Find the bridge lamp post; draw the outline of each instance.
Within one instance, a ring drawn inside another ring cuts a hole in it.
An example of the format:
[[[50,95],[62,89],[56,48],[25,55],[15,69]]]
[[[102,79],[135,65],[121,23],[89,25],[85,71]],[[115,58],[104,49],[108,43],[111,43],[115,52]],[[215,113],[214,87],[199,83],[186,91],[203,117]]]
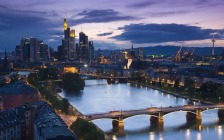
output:
[[[115,110],[115,103],[114,105],[114,112]]]

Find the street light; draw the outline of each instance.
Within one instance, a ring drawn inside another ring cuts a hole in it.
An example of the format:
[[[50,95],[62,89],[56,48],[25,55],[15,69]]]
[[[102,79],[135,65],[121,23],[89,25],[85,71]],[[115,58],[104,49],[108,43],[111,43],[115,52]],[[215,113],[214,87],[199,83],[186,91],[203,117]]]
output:
[[[114,112],[115,110],[115,103],[114,105]]]

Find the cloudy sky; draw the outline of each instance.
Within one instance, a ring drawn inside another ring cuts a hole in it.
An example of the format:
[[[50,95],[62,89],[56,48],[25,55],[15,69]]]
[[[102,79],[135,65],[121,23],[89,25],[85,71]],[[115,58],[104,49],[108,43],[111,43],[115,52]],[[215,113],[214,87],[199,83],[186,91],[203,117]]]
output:
[[[63,36],[63,19],[66,18],[70,27],[76,30],[77,42],[78,40],[78,34],[81,30],[89,36],[89,38],[95,42],[95,47],[105,49],[130,48],[132,41],[135,47],[142,47],[160,45],[168,45],[201,46],[210,47],[212,35],[214,34],[216,39],[216,46],[224,46],[224,20],[223,16],[224,10],[224,0],[0,0],[0,51],[6,49],[9,51],[13,50],[22,37],[36,37],[43,40],[47,44],[54,48],[61,44],[61,40]]]

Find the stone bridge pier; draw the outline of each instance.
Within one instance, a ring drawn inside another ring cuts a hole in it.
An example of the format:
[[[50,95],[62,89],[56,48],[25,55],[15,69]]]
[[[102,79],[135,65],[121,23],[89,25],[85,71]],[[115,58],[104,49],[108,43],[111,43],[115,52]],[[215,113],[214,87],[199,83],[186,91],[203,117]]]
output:
[[[118,116],[120,117],[113,118],[112,124],[113,128],[117,129],[116,128],[122,129],[121,128],[123,129],[124,127],[124,121],[123,116]]]
[[[200,121],[198,122],[202,121],[202,114],[201,116],[202,110],[198,109],[196,111],[188,112],[186,114],[186,119],[188,122],[193,121]]]
[[[150,117],[150,120],[151,124],[163,124],[164,123],[163,116],[162,112],[158,112],[160,113],[157,113]]]
[[[224,122],[224,110],[218,110],[218,117],[220,122]]]

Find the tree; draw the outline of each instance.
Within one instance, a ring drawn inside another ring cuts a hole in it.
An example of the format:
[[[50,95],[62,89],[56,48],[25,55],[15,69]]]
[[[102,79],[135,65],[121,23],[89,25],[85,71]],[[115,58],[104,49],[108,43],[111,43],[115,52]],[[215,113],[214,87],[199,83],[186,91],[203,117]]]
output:
[[[63,98],[61,102],[62,102],[62,111],[66,113],[67,115],[69,112],[69,107],[70,105],[67,99]]]
[[[184,86],[187,87],[187,88],[189,92],[193,92],[195,88],[195,84],[194,80],[190,79],[192,78],[186,77],[188,78],[185,78],[184,82]]]
[[[217,97],[218,95],[219,100],[224,100],[224,86],[220,86],[216,91]]]
[[[10,83],[13,83],[19,79],[19,75],[17,74],[12,74],[11,76],[10,74],[10,79],[11,79]]]
[[[71,92],[76,92],[84,89],[85,83],[83,79],[81,79],[80,75],[76,73],[65,73],[63,77],[62,85],[65,90]]]
[[[57,74],[57,70],[54,68],[40,68],[39,71],[38,76],[40,81],[51,80],[57,80],[58,78]]]
[[[35,73],[31,73],[28,75],[28,79],[29,83],[36,86],[38,83],[38,75]]]
[[[174,86],[175,89],[178,89],[179,87],[179,85],[180,81],[178,77],[175,81]]]
[[[220,86],[221,88],[221,84],[217,83],[214,83],[210,81],[209,82],[203,83],[200,88],[199,90],[200,90],[202,98],[207,98],[212,97],[212,98],[216,97],[218,92],[217,91]]]
[[[105,138],[104,134],[102,133],[104,132],[99,131],[94,124],[87,121],[83,119],[79,118],[77,118],[77,120],[71,124],[70,129],[80,138],[78,139],[89,140],[104,140]]]
[[[131,79],[134,81],[141,83],[143,82],[145,78],[141,72],[132,72],[131,75]]]

